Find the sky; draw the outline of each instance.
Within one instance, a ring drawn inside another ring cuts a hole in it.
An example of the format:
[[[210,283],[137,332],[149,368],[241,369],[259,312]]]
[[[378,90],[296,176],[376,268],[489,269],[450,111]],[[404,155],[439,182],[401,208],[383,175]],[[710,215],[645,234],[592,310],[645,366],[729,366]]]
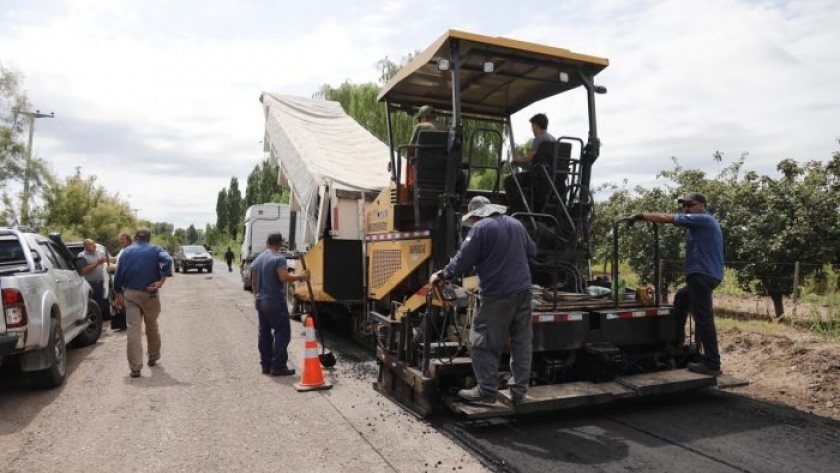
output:
[[[80,172],[97,177],[96,183],[128,200],[141,219],[200,228],[214,223],[217,194],[236,176],[243,191],[249,172],[266,157],[263,151],[264,118],[258,96],[264,91],[309,97],[325,84],[377,81],[376,62],[386,57],[398,62],[405,55],[426,48],[449,28],[534,42],[610,59],[610,66],[595,78],[609,93],[597,97],[601,157],[593,169],[593,184],[656,185],[658,171],[673,169],[673,157],[685,168],[698,168],[712,175],[747,152],[746,168],[774,176],[780,160],[828,160],[840,146],[840,4],[837,0],[568,0],[561,2],[466,0],[308,2],[278,0],[110,0],[0,0],[0,63],[23,74],[23,86],[34,108],[56,116],[35,122],[34,155],[47,161],[60,178]],[[584,94],[577,93],[546,99],[514,115],[514,135],[520,139],[531,133],[528,118],[539,111],[548,114],[552,134],[586,137]],[[711,158],[719,150],[725,157],[720,165]]]

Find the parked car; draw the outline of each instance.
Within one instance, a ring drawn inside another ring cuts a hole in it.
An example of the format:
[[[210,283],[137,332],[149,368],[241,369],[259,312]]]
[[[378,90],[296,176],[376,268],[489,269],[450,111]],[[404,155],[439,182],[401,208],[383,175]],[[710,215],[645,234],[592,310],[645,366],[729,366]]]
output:
[[[15,359],[23,372],[28,372],[34,386],[47,388],[55,387],[63,383],[67,373],[66,345],[87,346],[96,343],[102,333],[102,315],[98,306],[91,298],[91,291],[81,272],[87,261],[70,253],[58,235],[43,236],[16,229],[0,228],[0,287],[2,294],[0,307],[0,364],[9,359]]]
[[[185,273],[191,269],[196,269],[200,272],[206,270],[208,273],[213,271],[213,259],[211,253],[204,247],[200,245],[187,245],[185,246],[180,246],[174,258],[174,270],[177,272],[181,271]]]

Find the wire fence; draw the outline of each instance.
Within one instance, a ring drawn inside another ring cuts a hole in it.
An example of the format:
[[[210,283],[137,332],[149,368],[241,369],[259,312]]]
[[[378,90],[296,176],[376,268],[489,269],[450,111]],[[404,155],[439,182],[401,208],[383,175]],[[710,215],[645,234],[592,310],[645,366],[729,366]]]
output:
[[[804,320],[812,324],[831,323],[833,329],[840,325],[840,286],[838,282],[840,275],[840,266],[824,265],[796,262],[776,262],[726,261],[724,282],[714,291],[715,309],[720,312],[775,320],[781,318]],[[663,294],[663,300],[672,300],[674,292],[684,284],[684,260],[660,260],[660,287],[665,287],[664,282],[670,282]],[[767,295],[771,291],[781,293],[781,316],[771,297]],[[749,276],[756,274],[769,275],[763,278]]]

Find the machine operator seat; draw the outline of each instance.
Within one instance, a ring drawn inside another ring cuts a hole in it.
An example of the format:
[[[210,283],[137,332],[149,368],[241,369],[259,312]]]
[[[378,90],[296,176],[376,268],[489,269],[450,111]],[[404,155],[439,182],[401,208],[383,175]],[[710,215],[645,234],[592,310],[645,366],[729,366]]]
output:
[[[448,131],[420,131],[417,140],[418,147],[415,152],[414,171],[414,192],[421,203],[437,202],[437,196],[443,193],[445,187],[448,158],[447,145]]]

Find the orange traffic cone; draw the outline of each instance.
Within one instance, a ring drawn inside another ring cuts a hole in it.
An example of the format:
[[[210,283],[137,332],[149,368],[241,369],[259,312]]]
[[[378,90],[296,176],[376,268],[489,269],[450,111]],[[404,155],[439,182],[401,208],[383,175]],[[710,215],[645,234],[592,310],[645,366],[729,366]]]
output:
[[[318,345],[316,338],[313,318],[310,315],[305,322],[305,340],[304,363],[300,382],[293,385],[297,391],[327,390],[332,388],[332,384],[325,382],[318,354]]]

